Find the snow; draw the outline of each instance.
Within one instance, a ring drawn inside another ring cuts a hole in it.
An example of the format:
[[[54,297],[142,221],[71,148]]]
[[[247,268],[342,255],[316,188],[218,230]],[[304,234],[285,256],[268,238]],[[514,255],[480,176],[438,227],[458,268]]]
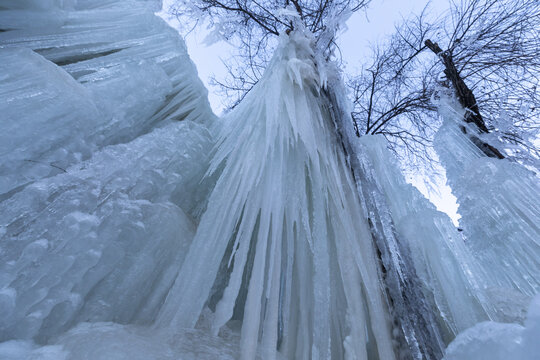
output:
[[[540,345],[538,341],[540,337],[540,296],[536,296],[530,305],[528,315],[524,325],[512,323],[482,322],[460,334],[448,347],[444,360],[505,360],[509,359],[532,360],[538,359],[540,352]]]
[[[4,360],[20,360],[24,359],[41,360],[66,360],[68,353],[63,350],[61,346],[55,345],[43,346],[41,347],[30,341],[13,340],[1,343],[0,344],[0,357]]]

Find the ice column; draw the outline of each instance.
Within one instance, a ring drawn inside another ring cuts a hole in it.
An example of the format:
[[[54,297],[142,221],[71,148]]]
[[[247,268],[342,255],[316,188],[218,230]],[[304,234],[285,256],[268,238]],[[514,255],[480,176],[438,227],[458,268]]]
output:
[[[234,111],[225,117],[211,165],[212,171],[220,169],[221,173],[181,270],[160,314],[158,326],[195,327],[205,306],[213,311],[213,331],[217,333],[232,320],[241,320],[241,345],[242,359],[254,359],[257,353],[265,359],[273,359],[278,353],[292,359],[313,359],[343,358],[368,359],[368,353],[382,359],[394,359],[394,352],[387,308],[381,292],[381,278],[366,216],[360,205],[353,179],[334,131],[330,116],[320,93],[319,79],[309,36],[298,31],[282,37],[280,45],[264,76]]]

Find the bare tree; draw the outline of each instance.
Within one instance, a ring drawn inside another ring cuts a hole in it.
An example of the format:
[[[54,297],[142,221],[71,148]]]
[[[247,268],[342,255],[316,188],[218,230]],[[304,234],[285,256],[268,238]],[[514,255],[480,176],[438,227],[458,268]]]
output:
[[[373,47],[371,57],[359,76],[352,77],[348,83],[352,93],[354,105],[353,118],[358,137],[365,134],[381,134],[385,136],[396,155],[409,158],[416,156],[429,157],[428,147],[436,126],[426,114],[436,110],[430,99],[435,85],[433,73],[433,62],[426,58],[424,41],[433,27],[424,20],[426,14],[425,10],[418,17],[401,25],[393,36],[386,41]]]
[[[521,127],[528,126],[531,111],[524,111],[523,103],[527,101],[530,110],[540,99],[536,87],[540,73],[540,3],[535,0],[512,0],[508,1],[490,0],[469,0],[452,3],[450,20],[442,29],[442,40],[444,51],[438,43],[427,39],[425,44],[438,58],[444,68],[444,72],[461,105],[468,110],[463,121],[475,124],[481,134],[490,131],[501,111],[505,108],[508,116],[520,123]],[[488,156],[500,158],[504,157],[497,149],[481,141],[477,137],[472,140]],[[523,142],[519,135],[520,130],[501,134],[505,139],[515,142]]]
[[[367,133],[383,133],[396,146],[401,143],[406,149],[422,148],[419,134],[427,135],[426,129],[431,129],[435,124],[425,119],[435,119],[431,111],[435,110],[429,101],[437,86],[443,85],[451,89],[463,107],[467,110],[463,122],[475,125],[478,131],[470,132],[465,125],[461,129],[468,134],[473,142],[488,156],[500,158],[505,157],[498,149],[486,143],[480,135],[494,130],[502,140],[512,144],[518,144],[532,156],[538,158],[539,152],[526,138],[537,138],[540,128],[538,122],[538,104],[540,97],[537,86],[540,76],[540,3],[536,0],[454,0],[447,15],[430,20],[423,13],[399,26],[389,42],[374,52],[372,64],[366,68],[366,72],[351,81],[356,106],[354,115],[359,127]],[[426,48],[437,57],[426,57]],[[445,78],[441,80],[439,74],[444,74]]]
[[[336,19],[347,16],[366,7],[371,0],[267,0],[263,1],[253,0],[184,0],[176,2],[171,11],[182,18],[182,23],[186,23],[192,26],[194,21],[201,21],[206,22],[212,30],[212,36],[232,42],[237,51],[225,64],[228,71],[228,77],[223,80],[213,79],[214,84],[219,85],[224,95],[229,101],[228,106],[233,107],[237,104],[260,78],[277,44],[278,34],[293,30],[295,25],[286,14],[292,12],[300,23],[313,34],[317,42],[317,47],[326,51],[328,57],[336,47],[335,41]]]

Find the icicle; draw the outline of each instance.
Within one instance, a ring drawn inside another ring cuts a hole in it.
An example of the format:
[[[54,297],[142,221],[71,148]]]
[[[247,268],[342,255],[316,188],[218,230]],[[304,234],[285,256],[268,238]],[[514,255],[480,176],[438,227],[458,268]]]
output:
[[[402,241],[406,242],[411,251],[411,256],[416,272],[427,291],[425,297],[432,297],[436,307],[432,310],[444,325],[447,342],[459,332],[483,320],[487,320],[494,315],[488,304],[479,281],[479,268],[449,217],[439,211],[416,189],[411,185],[406,183],[390,153],[386,148],[386,142],[383,137],[365,136],[360,141],[364,155],[370,158],[372,174],[383,193],[396,229]],[[463,294],[456,298],[455,294]]]
[[[402,241],[396,231],[390,210],[373,172],[373,165],[368,157],[364,155],[353,126],[353,122],[350,116],[350,105],[347,100],[345,89],[338,71],[331,68],[328,92],[328,106],[341,141],[348,154],[349,165],[355,174],[356,190],[360,198],[363,211],[368,216],[369,226],[377,252],[375,256],[380,258],[382,277],[380,281],[384,283],[385,289],[385,298],[391,313],[391,319],[396,330],[394,333],[399,353],[409,354],[413,359],[441,359],[444,349],[444,343],[441,329],[432,311],[436,307],[431,300],[425,297],[422,284],[417,275],[408,244]]]
[[[382,359],[394,359],[394,351],[387,307],[380,290],[380,278],[370,232],[356,193],[355,185],[334,132],[330,116],[320,93],[311,40],[297,31],[281,38],[281,44],[265,75],[239,106],[224,119],[212,160],[211,171],[221,171],[187,258],[165,303],[158,321],[158,326],[195,327],[205,305],[210,306],[217,300],[213,326],[214,334],[225,327],[229,319],[242,320],[241,341],[241,357],[272,359],[280,354],[288,358],[302,359],[343,357],[346,351],[351,358],[368,359],[368,352]],[[228,264],[228,273],[219,273],[220,264]]]

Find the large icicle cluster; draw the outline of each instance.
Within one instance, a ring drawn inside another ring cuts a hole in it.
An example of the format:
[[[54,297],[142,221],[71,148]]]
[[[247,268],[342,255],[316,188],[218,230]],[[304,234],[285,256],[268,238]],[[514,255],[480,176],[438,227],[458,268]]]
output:
[[[478,266],[448,216],[440,212],[411,185],[407,184],[394,158],[386,148],[386,142],[383,137],[367,136],[358,139],[355,135],[350,116],[350,106],[346,101],[345,91],[339,72],[335,70],[331,72],[329,99],[332,105],[334,119],[339,129],[344,146],[349,155],[350,164],[355,174],[358,193],[369,219],[371,230],[380,258],[387,298],[396,328],[400,329],[402,334],[398,351],[400,355],[418,359],[440,359],[443,355],[445,346],[460,332],[480,321],[494,318],[495,311],[483,292],[485,286],[479,273]]]
[[[238,107],[225,118],[210,170],[221,172],[181,271],[160,315],[159,323],[180,327],[194,327],[206,305],[213,311],[212,328],[215,334],[241,319],[241,358],[254,359],[257,353],[265,359],[275,358],[278,353],[290,359],[369,358],[393,359],[394,353],[389,321],[381,290],[376,254],[367,222],[356,195],[355,185],[334,132],[330,116],[321,99],[318,74],[309,38],[299,32],[293,32],[289,37],[285,36],[265,75]]]
[[[540,335],[540,318],[538,312],[540,304],[540,205],[540,185],[537,175],[517,163],[506,160],[488,158],[477,148],[468,135],[481,136],[474,128],[462,123],[464,110],[450,98],[441,97],[438,110],[444,121],[435,138],[435,147],[446,169],[448,182],[457,198],[461,215],[460,224],[466,239],[466,244],[478,265],[477,270],[493,313],[492,318],[499,322],[482,322],[459,334],[447,349],[445,356],[446,360],[509,359],[535,360],[540,352],[537,339]],[[530,302],[529,313],[525,320],[525,310]]]
[[[444,122],[435,139],[436,149],[446,169],[449,183],[458,200],[461,217],[460,222],[472,253],[483,269],[483,276],[491,289],[493,297],[508,297],[511,292],[531,296],[538,293],[540,288],[540,181],[536,175],[517,163],[485,157],[463,132],[460,122],[464,112],[450,100],[442,99],[440,109]],[[475,129],[467,129],[470,133]]]

